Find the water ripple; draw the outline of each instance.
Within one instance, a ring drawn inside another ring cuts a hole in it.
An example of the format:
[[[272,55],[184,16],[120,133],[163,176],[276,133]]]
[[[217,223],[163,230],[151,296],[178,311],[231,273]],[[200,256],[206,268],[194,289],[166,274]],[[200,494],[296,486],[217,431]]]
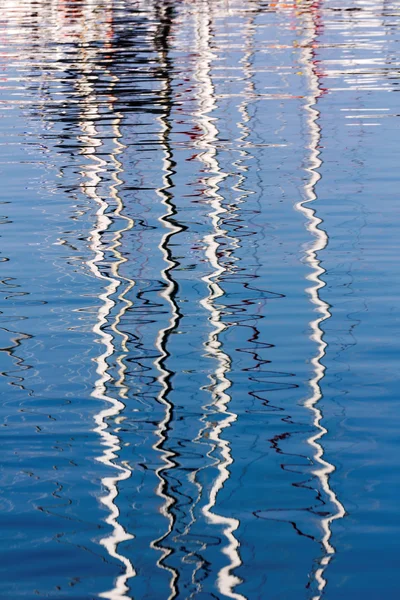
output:
[[[0,29],[0,166],[3,183],[0,216],[0,406],[3,452],[0,467],[0,510],[4,574],[0,586],[2,597],[145,599],[234,598],[396,598],[394,556],[398,485],[397,418],[398,230],[396,205],[400,3],[395,0],[192,0],[3,0]]]

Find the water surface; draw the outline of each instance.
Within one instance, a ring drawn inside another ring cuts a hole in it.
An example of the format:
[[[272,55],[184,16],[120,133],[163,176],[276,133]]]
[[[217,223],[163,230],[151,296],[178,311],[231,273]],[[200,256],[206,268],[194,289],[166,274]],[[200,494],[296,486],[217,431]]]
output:
[[[2,598],[122,599],[350,600],[398,597],[399,381],[397,370],[400,334],[398,114],[400,3],[383,0],[309,1],[221,0],[3,0],[0,22],[0,170],[2,179],[0,222],[0,418],[2,438],[0,481]]]

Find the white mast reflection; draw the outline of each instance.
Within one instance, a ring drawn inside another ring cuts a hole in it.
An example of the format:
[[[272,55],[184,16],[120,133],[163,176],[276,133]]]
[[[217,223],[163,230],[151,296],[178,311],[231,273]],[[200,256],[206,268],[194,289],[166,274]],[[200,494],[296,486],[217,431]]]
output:
[[[195,11],[196,27],[196,46],[198,61],[195,76],[198,83],[198,98],[200,106],[199,121],[204,133],[196,145],[201,151],[199,158],[204,164],[207,171],[214,174],[205,178],[210,206],[214,210],[210,214],[212,232],[203,238],[206,249],[205,254],[214,272],[202,278],[208,287],[209,295],[200,302],[210,313],[209,320],[213,328],[205,345],[207,354],[215,359],[217,363],[215,373],[211,376],[212,383],[210,387],[213,399],[212,408],[224,416],[215,423],[209,424],[209,440],[219,448],[220,458],[215,465],[219,471],[211,487],[208,502],[202,509],[203,514],[210,523],[223,527],[223,532],[227,542],[222,551],[229,559],[229,564],[221,568],[218,574],[217,585],[219,592],[227,597],[239,600],[246,600],[244,596],[233,590],[242,580],[233,574],[234,569],[242,564],[239,552],[239,543],[234,534],[239,525],[239,519],[222,516],[213,511],[218,494],[230,476],[229,466],[233,463],[229,442],[221,437],[223,430],[231,425],[237,418],[236,414],[227,410],[231,397],[228,392],[231,383],[226,374],[230,371],[231,359],[223,350],[219,336],[227,327],[221,319],[221,309],[214,303],[225,294],[217,280],[226,269],[219,261],[218,252],[220,244],[218,239],[225,236],[226,232],[221,226],[221,214],[227,211],[222,205],[222,197],[218,192],[222,181],[227,175],[221,171],[217,158],[216,142],[218,138],[218,130],[210,113],[216,108],[215,93],[210,73],[211,69],[211,62],[215,56],[211,50],[211,25],[212,11],[208,2],[200,2]],[[209,457],[214,448],[208,452]]]
[[[129,559],[118,551],[118,544],[133,538],[118,521],[119,511],[116,501],[118,494],[118,483],[131,477],[129,466],[114,463],[121,446],[118,436],[110,431],[107,422],[110,418],[118,423],[125,406],[124,401],[107,394],[107,383],[112,379],[109,373],[108,359],[113,356],[119,366],[117,386],[119,390],[119,396],[124,399],[126,394],[124,357],[127,352],[126,344],[128,337],[117,329],[124,313],[132,303],[124,297],[134,284],[132,280],[119,276],[119,267],[125,260],[119,250],[122,234],[133,226],[133,221],[122,214],[123,204],[118,194],[118,187],[121,183],[119,176],[123,168],[117,157],[124,146],[119,142],[121,115],[114,113],[115,117],[112,122],[114,148],[109,156],[113,164],[112,181],[108,186],[111,201],[102,197],[100,187],[103,182],[102,175],[110,168],[106,161],[95,153],[104,145],[95,124],[96,117],[100,115],[92,76],[95,50],[81,47],[80,66],[83,72],[77,86],[81,96],[81,105],[80,126],[84,135],[78,137],[84,145],[80,152],[93,163],[84,167],[81,174],[87,179],[82,185],[82,189],[86,196],[98,205],[95,225],[90,236],[90,247],[94,256],[87,264],[94,276],[106,283],[105,290],[99,297],[101,303],[93,330],[105,349],[95,360],[98,377],[91,395],[98,400],[107,402],[107,406],[94,416],[96,425],[95,430],[101,437],[104,448],[103,453],[97,460],[113,470],[115,475],[101,478],[102,483],[107,492],[100,500],[110,512],[105,522],[112,527],[112,533],[100,540],[110,556],[117,559],[125,567],[123,572],[116,580],[112,589],[99,595],[110,600],[129,600],[127,581],[136,574]],[[110,207],[112,200],[115,204],[114,216],[126,221],[126,225],[112,233],[112,244],[105,248],[104,237],[113,221],[105,213]],[[105,275],[98,266],[105,259],[105,249],[112,252],[114,259],[111,264],[111,276]],[[110,323],[110,316],[116,301],[112,299],[121,285],[122,289],[117,298],[122,307]],[[113,102],[112,89],[119,78],[108,73],[112,81],[108,95],[109,99],[108,110],[113,113]],[[121,337],[122,352],[117,355],[115,341],[117,336]],[[115,335],[105,332],[103,327],[109,324]],[[87,22],[96,22],[94,13]]]
[[[324,554],[314,575],[319,593],[312,600],[319,600],[326,585],[324,572],[336,550],[330,541],[332,534],[331,526],[333,522],[345,516],[345,509],[330,485],[330,475],[336,468],[324,458],[324,450],[321,440],[327,431],[322,422],[323,416],[318,404],[322,397],[321,384],[326,368],[322,362],[327,345],[323,338],[323,332],[321,324],[331,316],[329,306],[320,296],[320,290],[326,285],[320,277],[325,273],[317,254],[324,250],[328,243],[328,235],[321,226],[322,220],[316,216],[315,210],[308,204],[317,199],[315,188],[321,176],[318,170],[322,164],[319,147],[321,136],[321,131],[318,121],[320,114],[316,106],[321,93],[318,77],[315,71],[312,46],[317,37],[317,27],[315,21],[315,7],[307,4],[299,14],[305,34],[301,48],[301,61],[311,92],[306,98],[305,106],[309,136],[309,165],[306,169],[309,175],[308,182],[304,185],[305,199],[296,204],[296,208],[303,213],[307,220],[307,228],[313,237],[313,242],[305,253],[305,261],[312,271],[307,278],[312,284],[306,290],[319,315],[310,324],[312,332],[312,339],[317,345],[317,353],[311,361],[315,374],[310,381],[312,393],[305,403],[305,407],[310,410],[316,432],[307,439],[314,452],[314,460],[317,466],[313,473],[319,480],[322,489],[329,499],[334,509],[329,516],[321,518],[323,534],[322,543]]]

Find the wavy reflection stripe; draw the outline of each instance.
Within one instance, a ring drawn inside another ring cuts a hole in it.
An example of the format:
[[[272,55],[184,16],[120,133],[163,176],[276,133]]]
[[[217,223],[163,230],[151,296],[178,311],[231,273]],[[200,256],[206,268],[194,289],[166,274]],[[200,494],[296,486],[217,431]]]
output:
[[[34,393],[33,389],[26,387],[25,382],[24,371],[32,369],[32,365],[29,364],[24,357],[17,354],[17,350],[22,349],[24,345],[24,341],[32,339],[33,336],[29,334],[15,331],[5,327],[1,327],[0,330],[6,332],[10,337],[11,346],[0,348],[0,353],[5,353],[12,361],[12,368],[0,372],[0,376],[8,378],[9,385],[14,386],[23,391],[30,396]]]
[[[134,303],[126,296],[135,285],[135,281],[127,277],[123,277],[119,272],[120,266],[128,260],[121,253],[120,248],[122,244],[121,240],[124,233],[132,229],[134,225],[134,220],[123,213],[124,208],[124,204],[118,192],[118,188],[123,182],[119,175],[123,172],[123,166],[118,156],[127,147],[120,142],[122,135],[120,129],[120,125],[122,118],[122,114],[116,112],[116,118],[113,120],[112,127],[114,134],[113,141],[115,145],[115,151],[109,156],[115,165],[115,169],[111,176],[115,183],[110,186],[110,195],[117,205],[114,214],[118,218],[125,220],[126,226],[115,232],[114,241],[111,248],[116,258],[112,265],[112,272],[115,278],[120,280],[124,286],[118,297],[121,307],[114,320],[111,327],[115,334],[120,336],[122,352],[117,355],[116,359],[119,369],[118,373],[119,378],[116,382],[116,386],[119,387],[119,396],[125,400],[128,388],[125,382],[125,374],[127,367],[124,360],[128,353],[127,343],[129,339],[129,335],[119,330],[119,326],[126,312]],[[118,77],[114,76],[114,85],[119,81]]]
[[[301,62],[310,87],[310,93],[306,100],[305,106],[309,136],[309,165],[306,169],[309,175],[309,180],[304,186],[306,199],[296,204],[296,208],[303,213],[307,220],[307,229],[313,237],[312,245],[305,251],[305,261],[311,269],[311,273],[306,278],[313,284],[306,290],[320,315],[310,323],[312,339],[317,345],[317,354],[310,360],[315,374],[310,381],[312,393],[305,403],[305,407],[310,410],[316,432],[306,440],[314,451],[314,459],[318,466],[313,472],[319,480],[321,487],[335,509],[333,513],[321,520],[323,532],[322,545],[325,553],[320,562],[320,567],[314,572],[319,593],[312,600],[319,600],[326,585],[324,572],[336,550],[330,541],[332,533],[331,528],[332,522],[345,517],[345,509],[330,485],[330,475],[336,468],[324,458],[324,449],[321,441],[327,430],[322,423],[323,416],[318,404],[322,397],[321,384],[326,368],[322,362],[327,345],[323,338],[322,323],[331,317],[329,306],[320,296],[320,290],[326,285],[321,278],[325,271],[318,258],[318,253],[324,250],[328,243],[328,234],[321,226],[322,221],[309,204],[317,199],[316,186],[321,177],[319,170],[321,163],[319,146],[321,137],[321,130],[318,122],[320,114],[316,107],[318,98],[322,95],[317,74],[315,70],[312,46],[317,38],[316,12],[319,2],[307,6],[308,10],[303,10],[300,14],[302,24],[306,33],[301,50]]]
[[[161,278],[166,283],[160,294],[170,308],[170,316],[167,325],[158,331],[156,345],[159,354],[153,363],[159,374],[157,378],[160,385],[160,391],[157,397],[158,402],[165,407],[164,417],[159,421],[156,432],[157,440],[152,447],[161,454],[162,465],[156,469],[155,473],[159,481],[155,492],[162,499],[161,513],[167,520],[167,531],[159,538],[151,542],[150,546],[162,553],[157,562],[158,567],[170,573],[170,600],[178,595],[177,584],[180,575],[175,569],[165,564],[166,558],[172,553],[172,549],[162,545],[163,540],[169,536],[173,529],[174,523],[174,518],[170,511],[175,499],[169,494],[164,471],[175,467],[175,462],[171,459],[175,454],[164,447],[167,437],[167,431],[173,415],[173,406],[168,397],[170,390],[170,380],[173,374],[166,364],[169,353],[167,347],[169,336],[179,323],[180,313],[175,298],[176,283],[173,278],[173,270],[178,263],[171,257],[169,246],[172,237],[183,230],[172,219],[176,211],[172,198],[171,190],[173,186],[174,163],[172,150],[169,137],[171,129],[170,120],[172,87],[171,82],[171,67],[168,55],[168,33],[171,23],[168,14],[169,6],[163,4],[158,7],[157,16],[161,26],[166,28],[157,38],[156,49],[164,75],[163,84],[160,94],[165,110],[158,118],[160,125],[159,139],[163,150],[163,169],[162,186],[157,189],[157,193],[166,212],[158,219],[164,231],[158,247],[160,251],[165,265],[161,272]]]
[[[117,353],[113,336],[102,329],[109,322],[109,318],[115,302],[112,298],[123,281],[118,274],[118,267],[124,261],[117,249],[123,231],[130,227],[130,222],[126,228],[113,233],[113,243],[111,249],[117,259],[112,266],[113,277],[103,274],[99,266],[105,256],[103,241],[104,233],[108,231],[112,221],[105,213],[110,204],[100,196],[97,190],[102,181],[101,173],[106,171],[107,162],[96,154],[97,149],[103,145],[93,121],[99,113],[93,85],[89,79],[90,69],[81,76],[78,84],[82,92],[82,106],[80,126],[84,134],[78,138],[86,145],[80,152],[92,161],[92,165],[83,167],[82,173],[86,180],[82,185],[82,189],[86,196],[98,204],[95,227],[91,232],[89,244],[94,256],[87,264],[95,277],[106,282],[105,291],[99,295],[100,305],[93,331],[106,349],[95,360],[97,366],[96,371],[99,377],[95,383],[92,397],[107,402],[108,406],[95,415],[94,419],[97,426],[94,431],[99,434],[105,447],[103,454],[96,460],[118,472],[114,476],[101,478],[102,483],[109,493],[100,499],[110,512],[105,522],[112,527],[112,534],[99,540],[110,556],[115,558],[124,565],[124,573],[117,577],[113,589],[101,593],[100,597],[116,600],[129,600],[127,580],[136,574],[131,561],[117,550],[119,544],[132,538],[118,521],[119,511],[116,501],[118,494],[118,483],[129,478],[132,474],[129,468],[116,464],[115,460],[121,447],[118,436],[108,430],[107,419],[118,417],[126,406],[123,402],[107,394],[107,382],[111,380],[107,359]],[[113,156],[121,150],[121,144],[117,143],[119,135],[119,119],[114,122],[114,143],[116,147]],[[119,180],[119,176],[110,190],[111,196],[117,201],[118,209],[121,213],[122,205],[116,190]],[[118,331],[118,324],[123,312],[122,308],[110,326],[114,332]],[[124,376],[120,369],[120,378]],[[127,307],[126,301],[124,305],[125,311]]]
[[[225,596],[239,600],[246,600],[244,596],[233,590],[242,580],[233,574],[233,570],[242,564],[239,552],[239,543],[234,534],[239,525],[239,519],[225,517],[214,512],[218,494],[230,476],[229,466],[233,463],[229,442],[222,437],[223,431],[237,419],[237,415],[229,411],[228,407],[231,397],[228,392],[232,382],[227,377],[231,364],[231,359],[223,349],[219,336],[227,327],[221,320],[221,311],[216,304],[216,300],[225,294],[219,283],[219,278],[226,270],[219,262],[219,239],[226,236],[226,232],[221,226],[221,215],[227,211],[222,205],[222,197],[219,193],[220,185],[227,175],[221,171],[217,158],[216,144],[219,132],[215,124],[215,119],[209,115],[216,108],[215,91],[211,76],[211,62],[215,56],[211,50],[211,26],[212,12],[209,2],[201,2],[195,12],[196,24],[196,47],[198,59],[196,74],[198,85],[198,98],[200,107],[198,118],[204,133],[196,143],[200,151],[198,158],[202,161],[207,171],[212,174],[204,179],[207,187],[206,192],[212,211],[209,215],[213,232],[204,236],[205,254],[214,272],[202,278],[208,289],[208,296],[201,301],[202,306],[209,312],[209,320],[213,328],[208,337],[205,347],[207,354],[215,360],[217,364],[210,387],[213,401],[211,407],[225,417],[216,424],[210,424],[209,440],[219,449],[220,457],[214,465],[219,470],[209,492],[209,501],[202,509],[203,514],[210,523],[222,526],[227,543],[222,551],[230,562],[219,570],[217,578],[218,591]],[[209,450],[209,457],[213,450]]]

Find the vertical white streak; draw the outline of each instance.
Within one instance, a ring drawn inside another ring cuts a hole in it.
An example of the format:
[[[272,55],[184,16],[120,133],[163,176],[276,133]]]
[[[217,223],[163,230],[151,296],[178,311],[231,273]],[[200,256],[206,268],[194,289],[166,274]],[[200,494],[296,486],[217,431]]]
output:
[[[310,381],[311,395],[305,402],[305,407],[310,410],[316,432],[307,439],[313,450],[316,467],[313,473],[319,480],[322,489],[334,508],[334,512],[321,520],[323,532],[322,545],[325,552],[315,575],[319,593],[312,600],[319,600],[326,585],[324,571],[335,553],[335,549],[330,540],[332,534],[331,525],[333,521],[344,517],[345,509],[330,486],[330,475],[336,468],[324,458],[324,449],[321,441],[327,431],[322,422],[323,416],[318,404],[322,397],[321,384],[325,371],[325,367],[322,362],[327,345],[323,338],[322,323],[331,316],[329,306],[320,296],[320,291],[325,285],[321,277],[325,272],[318,258],[318,253],[324,250],[328,243],[328,235],[321,226],[322,220],[316,216],[315,211],[309,204],[317,198],[315,188],[321,176],[318,170],[321,165],[319,145],[322,132],[318,124],[319,112],[316,107],[317,100],[321,95],[318,78],[314,70],[312,45],[316,38],[316,25],[314,21],[314,7],[309,6],[301,13],[302,25],[307,33],[301,47],[301,61],[310,89],[305,106],[309,136],[309,165],[306,169],[310,178],[304,187],[305,199],[297,204],[296,208],[303,213],[307,220],[307,228],[313,238],[311,246],[306,250],[305,259],[311,270],[307,278],[312,283],[306,290],[316,308],[318,315],[310,324],[312,332],[312,340],[316,343],[318,350],[311,362],[314,370],[314,375]]]
[[[129,600],[127,580],[136,574],[129,559],[118,551],[118,544],[132,538],[118,521],[119,509],[116,502],[119,482],[128,479],[132,473],[129,468],[115,462],[121,448],[119,437],[110,431],[106,420],[112,419],[116,421],[125,407],[123,402],[107,393],[107,384],[111,378],[109,372],[108,359],[113,356],[119,365],[119,380],[116,386],[120,388],[120,396],[125,397],[123,360],[127,337],[117,329],[123,315],[131,303],[124,297],[134,284],[131,280],[120,277],[118,271],[120,266],[125,260],[118,249],[123,232],[134,226],[132,220],[122,215],[123,204],[116,190],[121,181],[118,175],[123,169],[117,157],[123,147],[118,140],[121,135],[119,130],[120,116],[116,116],[113,121],[114,149],[109,156],[115,167],[112,176],[115,183],[109,185],[110,197],[116,204],[115,216],[126,220],[126,226],[112,233],[112,245],[107,249],[112,252],[114,259],[111,265],[112,276],[105,275],[98,265],[104,260],[106,248],[103,239],[113,221],[105,214],[111,203],[105,199],[98,190],[102,182],[102,173],[107,171],[107,162],[96,154],[98,148],[104,144],[94,123],[99,113],[95,90],[91,78],[93,60],[85,62],[86,51],[82,49],[80,68],[84,70],[77,85],[78,89],[82,94],[82,106],[80,126],[84,134],[78,138],[85,145],[80,152],[94,163],[86,166],[81,171],[86,180],[82,185],[83,193],[98,205],[95,225],[90,235],[90,248],[95,256],[86,263],[94,276],[105,283],[105,291],[99,295],[100,305],[93,331],[105,349],[95,360],[98,377],[91,396],[107,404],[107,407],[98,412],[94,417],[96,425],[94,431],[100,435],[104,450],[97,460],[114,471],[115,475],[101,478],[102,484],[107,491],[101,500],[109,513],[105,522],[112,527],[112,533],[100,540],[110,556],[117,559],[124,567],[124,571],[116,580],[111,590],[99,595],[110,600]],[[112,298],[121,285],[122,289],[118,297],[122,307],[110,323],[111,312],[116,303]],[[118,357],[115,343],[117,335],[122,338],[122,353]],[[108,323],[116,335],[105,332],[103,328]],[[112,99],[108,110],[113,111]],[[92,15],[89,22],[93,22],[96,15]]]
[[[230,476],[229,466],[233,463],[229,442],[221,437],[222,432],[237,419],[237,415],[227,409],[231,398],[228,392],[231,383],[226,374],[230,369],[231,360],[223,350],[218,336],[228,327],[221,321],[221,311],[215,303],[225,293],[217,281],[225,269],[219,262],[218,252],[220,244],[218,239],[225,236],[226,232],[221,226],[221,214],[226,212],[222,205],[222,198],[218,192],[221,183],[227,175],[221,171],[217,158],[216,142],[218,138],[218,130],[209,114],[216,106],[214,89],[210,73],[211,69],[211,62],[214,57],[210,47],[211,39],[211,31],[210,20],[212,16],[209,3],[203,2],[196,6],[196,49],[198,58],[196,77],[198,82],[199,122],[204,132],[197,145],[201,151],[199,157],[208,172],[215,174],[205,178],[207,193],[212,210],[210,217],[213,232],[203,237],[206,250],[205,254],[213,270],[212,274],[202,277],[208,288],[208,296],[200,302],[209,313],[209,320],[213,328],[205,345],[207,354],[215,359],[217,366],[212,379],[212,387],[213,408],[224,417],[210,426],[209,440],[219,449],[220,457],[216,464],[218,474],[211,487],[208,503],[202,509],[204,515],[210,523],[222,526],[227,543],[222,550],[230,562],[218,572],[217,586],[220,593],[227,597],[239,600],[245,600],[244,596],[233,590],[242,581],[232,573],[241,563],[239,552],[239,543],[234,534],[239,525],[239,519],[221,516],[213,511],[218,494]]]

